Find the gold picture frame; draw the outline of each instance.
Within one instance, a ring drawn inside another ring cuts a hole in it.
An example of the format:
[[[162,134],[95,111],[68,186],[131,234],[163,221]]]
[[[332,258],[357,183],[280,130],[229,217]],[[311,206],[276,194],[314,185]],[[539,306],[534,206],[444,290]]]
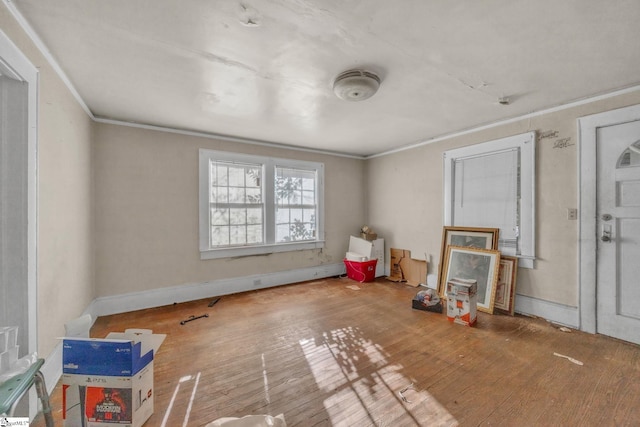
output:
[[[451,245],[461,247],[472,247],[484,249],[498,250],[499,228],[471,227],[449,226],[443,226],[441,249],[438,274],[438,291],[439,295],[443,296],[446,288],[446,283],[443,276],[444,261],[447,249]]]
[[[498,278],[500,263],[500,251],[491,249],[482,249],[470,247],[462,247],[448,245],[447,249],[443,271],[443,283],[447,283],[451,279],[455,278],[466,279],[475,279],[477,283],[477,309],[486,313],[493,314],[494,308],[496,285]]]
[[[514,303],[517,278],[518,259],[515,257],[505,256],[501,256],[497,283],[496,286],[496,293],[494,305],[494,310],[513,316],[514,315],[515,303]]]

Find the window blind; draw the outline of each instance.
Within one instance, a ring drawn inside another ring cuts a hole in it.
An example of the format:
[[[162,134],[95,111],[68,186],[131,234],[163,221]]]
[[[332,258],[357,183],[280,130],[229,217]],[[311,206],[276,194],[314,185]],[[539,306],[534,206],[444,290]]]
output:
[[[520,180],[519,148],[456,159],[454,163],[453,220],[453,225],[500,228],[500,242],[499,249],[506,255],[515,255],[519,253],[518,241],[519,235],[520,209],[519,178]]]

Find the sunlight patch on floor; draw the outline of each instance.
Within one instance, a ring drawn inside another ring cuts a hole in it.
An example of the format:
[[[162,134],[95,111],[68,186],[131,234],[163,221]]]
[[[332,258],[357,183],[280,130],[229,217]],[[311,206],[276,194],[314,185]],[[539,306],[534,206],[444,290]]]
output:
[[[457,425],[455,418],[428,392],[420,389],[419,384],[407,388],[414,381],[406,374],[404,366],[388,363],[388,355],[383,348],[364,336],[358,328],[347,327],[327,332],[314,339],[306,339],[299,342],[318,387],[327,394],[324,405],[333,425],[397,425],[401,421],[403,425],[423,425],[427,422],[431,425]],[[398,393],[406,388],[403,394]]]

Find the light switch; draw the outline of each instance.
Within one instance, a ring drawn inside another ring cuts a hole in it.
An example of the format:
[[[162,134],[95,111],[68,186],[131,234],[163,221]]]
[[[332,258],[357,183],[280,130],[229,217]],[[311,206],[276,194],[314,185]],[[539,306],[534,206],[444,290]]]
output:
[[[567,208],[567,219],[570,220],[577,220],[578,218],[578,212],[577,208]]]

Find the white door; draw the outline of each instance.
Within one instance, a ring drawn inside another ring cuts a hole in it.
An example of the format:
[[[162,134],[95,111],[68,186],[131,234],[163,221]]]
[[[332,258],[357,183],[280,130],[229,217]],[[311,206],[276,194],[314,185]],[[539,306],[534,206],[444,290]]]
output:
[[[598,235],[597,245],[596,320],[597,332],[631,342],[640,343],[640,120],[598,128],[596,138],[597,175],[596,192],[596,231]]]

